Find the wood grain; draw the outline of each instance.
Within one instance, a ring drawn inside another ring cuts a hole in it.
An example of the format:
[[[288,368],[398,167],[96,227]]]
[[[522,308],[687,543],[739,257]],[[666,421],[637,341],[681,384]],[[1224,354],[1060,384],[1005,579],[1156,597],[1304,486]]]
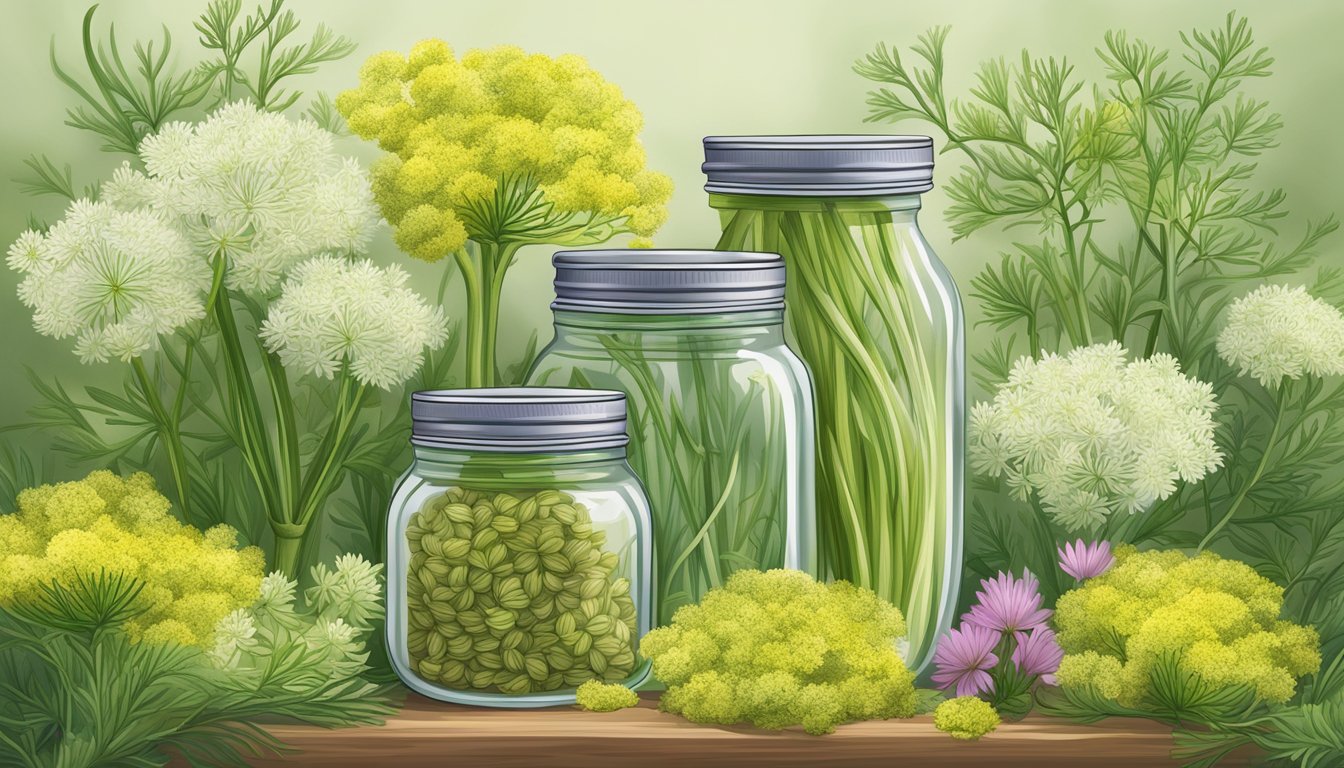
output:
[[[1087,727],[1034,716],[1005,726],[978,742],[959,742],[934,729],[930,717],[851,724],[821,738],[798,731],[767,732],[752,728],[703,726],[657,711],[655,694],[644,694],[639,707],[602,715],[565,707],[539,710],[491,710],[446,705],[412,695],[403,710],[384,726],[330,730],[301,726],[273,726],[269,730],[298,751],[281,759],[254,761],[254,766],[319,765],[326,767],[386,766],[409,768],[446,765],[497,768],[532,768],[539,766],[586,768],[661,768],[665,766],[994,766],[1178,766],[1169,756],[1172,744],[1169,732],[1157,724],[1122,720]]]

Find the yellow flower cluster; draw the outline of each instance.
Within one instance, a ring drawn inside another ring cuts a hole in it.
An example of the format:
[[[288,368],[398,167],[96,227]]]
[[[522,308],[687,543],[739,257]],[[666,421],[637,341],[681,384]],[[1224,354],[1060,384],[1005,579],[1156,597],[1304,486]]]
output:
[[[672,184],[666,176],[647,170],[645,153],[637,137],[643,121],[636,107],[579,56],[548,57],[507,46],[466,52],[459,60],[444,41],[429,40],[416,44],[407,55],[385,51],[369,58],[360,71],[360,85],[339,95],[337,105],[353,131],[391,153],[373,167],[374,195],[395,232],[398,245],[412,256],[434,262],[463,246],[467,237],[483,242],[541,242],[566,245],[598,242],[622,230],[646,237],[662,224]]]
[[[176,520],[170,513],[170,502],[156,490],[152,477],[140,472],[125,479],[107,471],[95,471],[83,480],[31,488],[18,495],[18,513],[0,515],[0,604],[9,605],[35,595],[45,583],[66,581],[77,574],[122,573],[140,580],[144,586],[138,598],[147,610],[124,627],[132,640],[208,647],[213,643],[216,624],[231,611],[254,603],[260,587],[264,565],[263,553],[253,546],[238,550],[236,530],[219,525],[203,533]]]
[[[579,685],[576,691],[576,704],[584,710],[595,712],[611,712],[636,706],[640,702],[635,691],[619,683],[608,683],[595,679]]]
[[[762,728],[778,730],[800,723],[809,734],[829,733],[843,722],[913,716],[915,708],[914,676],[897,653],[897,640],[907,632],[901,611],[869,590],[844,581],[824,585],[801,571],[776,569],[764,572],[741,569],[702,597],[700,604],[679,607],[669,625],[651,631],[641,641],[640,652],[652,661],[654,674],[667,688],[660,707],[694,722],[729,724],[746,721]]]
[[[993,706],[975,696],[964,696],[942,701],[934,711],[934,724],[937,729],[950,735],[956,739],[974,741],[995,730],[1001,722],[1000,716]]]
[[[1263,700],[1282,703],[1292,697],[1298,677],[1316,672],[1320,664],[1319,638],[1315,629],[1279,619],[1284,590],[1243,563],[1205,552],[1191,557],[1179,551],[1140,552],[1129,546],[1116,550],[1116,564],[1105,573],[1060,597],[1055,614],[1059,642],[1066,652],[1056,676],[1060,686],[1091,686],[1100,694],[1127,706],[1142,706],[1151,684],[1151,674],[1162,659],[1174,659],[1181,670],[1194,673],[1205,683],[1218,687],[1247,685]]]

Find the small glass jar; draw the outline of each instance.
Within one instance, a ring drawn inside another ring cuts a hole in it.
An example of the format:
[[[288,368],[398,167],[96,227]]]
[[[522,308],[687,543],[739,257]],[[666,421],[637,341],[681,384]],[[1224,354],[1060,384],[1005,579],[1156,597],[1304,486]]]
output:
[[[638,653],[638,640],[651,628],[650,523],[646,495],[626,461],[626,401],[620,392],[553,388],[497,388],[416,392],[412,396],[414,462],[393,493],[388,522],[388,613],[386,635],[392,666],[405,685],[430,698],[470,705],[518,708],[573,704],[576,686],[593,679],[636,687],[648,677],[649,665]]]
[[[783,255],[790,271],[787,298],[791,339],[815,376],[818,441],[818,524],[823,566],[828,575],[869,587],[903,610],[909,629],[906,663],[918,672],[930,661],[937,639],[949,627],[956,605],[961,570],[965,415],[965,350],[963,313],[957,286],[922,234],[916,221],[922,194],[932,188],[934,153],[931,138],[919,136],[710,136],[703,141],[710,206],[720,212],[723,232],[718,248],[776,251]]]
[[[815,573],[813,422],[809,373],[783,340],[784,265],[778,254],[677,250],[633,249],[559,252],[555,256],[554,341],[541,353],[528,378],[530,384],[595,387],[624,391],[630,402],[631,464],[649,492],[653,511],[657,622],[665,625],[680,606],[694,603],[738,569],[795,568]]]

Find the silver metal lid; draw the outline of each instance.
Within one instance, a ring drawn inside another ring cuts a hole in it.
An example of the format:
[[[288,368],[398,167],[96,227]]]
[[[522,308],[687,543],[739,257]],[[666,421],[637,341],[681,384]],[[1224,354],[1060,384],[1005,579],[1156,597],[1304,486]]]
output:
[[[552,309],[615,314],[697,314],[781,309],[784,305],[785,265],[779,254],[732,251],[646,249],[611,249],[557,252],[554,256],[556,300]]]
[[[870,196],[916,194],[932,189],[934,154],[932,138],[923,136],[838,135],[798,136],[711,136],[703,139],[705,158],[702,169],[707,178],[706,191],[716,193],[785,196]]]
[[[619,391],[569,388],[511,387],[420,391],[412,394],[412,443],[417,445],[497,452],[585,451],[622,447],[628,443],[626,397]]]

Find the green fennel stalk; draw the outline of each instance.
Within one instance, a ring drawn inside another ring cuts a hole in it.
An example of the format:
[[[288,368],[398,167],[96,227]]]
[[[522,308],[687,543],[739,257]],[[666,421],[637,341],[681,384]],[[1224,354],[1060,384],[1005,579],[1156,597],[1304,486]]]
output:
[[[778,251],[791,269],[787,292],[791,330],[799,353],[813,371],[817,413],[817,511],[821,561],[832,577],[849,579],[872,589],[902,609],[909,624],[907,659],[916,670],[928,659],[938,634],[950,619],[959,565],[958,523],[960,477],[951,462],[961,423],[952,389],[950,319],[939,321],[921,314],[936,298],[915,272],[920,244],[906,241],[893,224],[893,208],[912,208],[911,201],[711,196],[711,204],[722,209],[725,224],[718,248]]]
[[[313,520],[343,481],[345,459],[352,453],[351,425],[364,405],[366,387],[352,378],[348,363],[342,365],[332,414],[322,429],[315,449],[308,453],[301,452],[295,394],[278,356],[257,345],[257,352],[265,377],[270,413],[264,411],[253,377],[251,360],[241,340],[232,293],[219,281],[211,290],[210,316],[219,330],[219,352],[226,370],[226,409],[216,421],[226,424],[251,478],[275,539],[272,565],[290,576],[300,572],[300,554]],[[223,267],[216,268],[217,281],[223,277]]]

